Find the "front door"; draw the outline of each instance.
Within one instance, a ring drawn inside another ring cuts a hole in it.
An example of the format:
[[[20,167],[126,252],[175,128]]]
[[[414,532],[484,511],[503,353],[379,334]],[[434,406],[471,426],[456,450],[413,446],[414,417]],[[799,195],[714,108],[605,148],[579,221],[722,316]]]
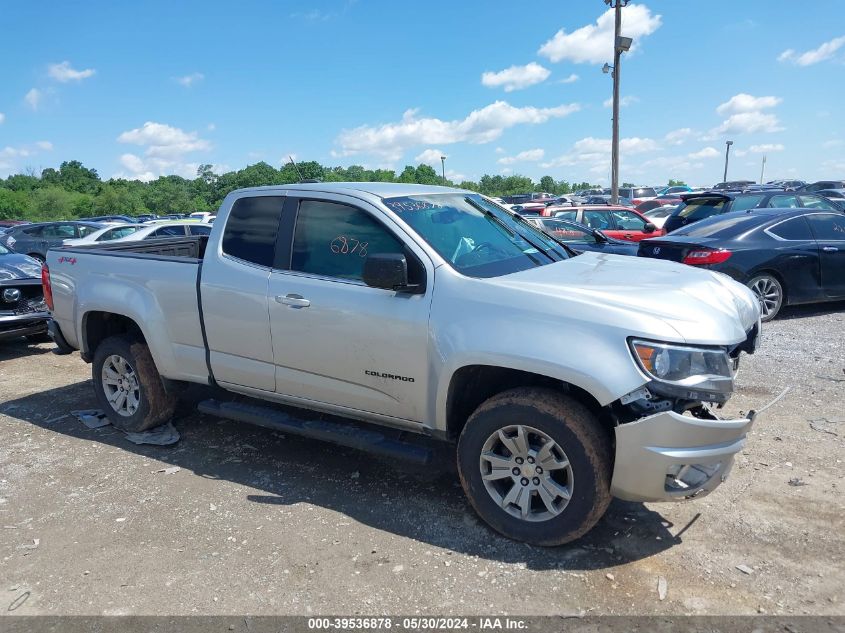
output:
[[[818,243],[821,267],[821,280],[825,295],[830,298],[836,298],[845,297],[845,214],[837,213],[818,213],[807,216],[814,235]]]
[[[272,271],[269,284],[269,306],[276,374],[276,391],[283,395],[416,422],[424,421],[429,378],[428,326],[433,270],[425,254],[407,241],[401,230],[371,205],[345,196],[324,194],[328,199],[289,199],[284,213],[296,212],[289,269]],[[367,254],[404,252],[419,281],[429,286],[421,294],[402,293],[369,287],[362,282],[362,271]]]

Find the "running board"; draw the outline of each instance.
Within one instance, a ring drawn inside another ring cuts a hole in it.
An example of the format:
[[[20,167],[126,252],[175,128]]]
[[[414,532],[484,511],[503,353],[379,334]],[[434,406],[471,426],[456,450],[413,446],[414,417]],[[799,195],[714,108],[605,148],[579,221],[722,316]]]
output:
[[[200,402],[197,408],[201,413],[247,423],[279,431],[328,442],[372,453],[384,457],[409,461],[424,465],[430,463],[433,457],[432,451],[425,447],[393,439],[378,431],[363,428],[352,422],[346,423],[331,422],[322,420],[306,420],[294,417],[282,411],[273,408],[235,402],[221,402],[213,399]]]

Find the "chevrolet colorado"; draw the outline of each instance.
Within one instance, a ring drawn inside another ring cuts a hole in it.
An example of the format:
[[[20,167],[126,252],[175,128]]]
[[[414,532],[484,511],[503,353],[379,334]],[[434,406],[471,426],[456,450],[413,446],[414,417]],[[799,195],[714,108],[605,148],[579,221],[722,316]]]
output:
[[[202,412],[424,462],[431,452],[408,438],[416,433],[455,443],[459,478],[472,506],[489,525],[508,537],[540,545],[558,545],[582,536],[600,519],[613,496],[636,501],[681,500],[708,494],[725,479],[755,417],[720,420],[708,405],[729,399],[741,352],[754,353],[760,330],[760,306],[751,291],[725,276],[666,261],[569,251],[566,246],[479,194],[453,188],[387,183],[309,183],[234,191],[225,198],[209,236],[50,249],[44,274],[45,295],[53,313],[50,332],[62,351],[78,350],[91,365],[96,396],[116,427],[141,431],[169,420],[182,384],[210,384],[225,396],[199,403]]]

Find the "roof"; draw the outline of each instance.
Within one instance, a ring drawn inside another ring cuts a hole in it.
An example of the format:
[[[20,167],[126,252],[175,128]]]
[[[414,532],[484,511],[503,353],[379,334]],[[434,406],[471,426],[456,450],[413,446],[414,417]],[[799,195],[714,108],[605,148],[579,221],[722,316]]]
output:
[[[408,183],[366,182],[321,182],[317,183],[299,183],[248,188],[237,190],[241,192],[280,190],[315,191],[329,193],[344,193],[353,191],[363,193],[367,193],[382,198],[396,197],[412,195],[425,195],[449,193],[476,193],[467,190],[449,187]]]

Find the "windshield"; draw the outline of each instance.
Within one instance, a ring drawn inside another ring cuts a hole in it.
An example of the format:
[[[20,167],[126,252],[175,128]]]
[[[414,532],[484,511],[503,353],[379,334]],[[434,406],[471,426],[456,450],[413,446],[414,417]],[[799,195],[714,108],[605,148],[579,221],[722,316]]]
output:
[[[10,251],[2,245],[0,245],[0,255],[10,254]]]
[[[699,220],[721,212],[724,207],[727,200],[723,198],[698,198],[687,201],[681,208],[679,212],[679,216],[693,220]]]
[[[442,257],[459,272],[468,276],[484,278],[508,274],[567,259],[569,255],[564,247],[532,225],[477,194],[462,194],[452,193],[409,196],[385,199],[384,204],[404,221]]]

